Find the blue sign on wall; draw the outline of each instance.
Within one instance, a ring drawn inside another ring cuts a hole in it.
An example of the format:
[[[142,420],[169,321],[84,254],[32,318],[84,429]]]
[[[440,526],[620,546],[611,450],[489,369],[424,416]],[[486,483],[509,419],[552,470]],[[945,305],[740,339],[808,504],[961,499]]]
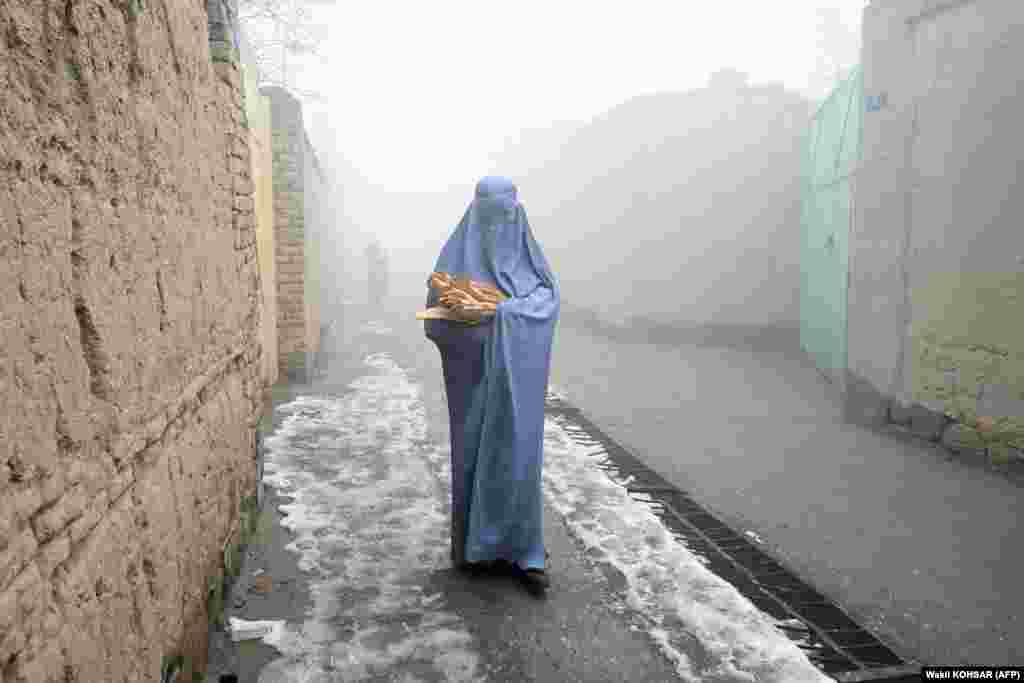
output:
[[[883,93],[879,95],[869,95],[865,97],[866,111],[870,113],[878,111],[887,106],[888,102],[887,93]]]

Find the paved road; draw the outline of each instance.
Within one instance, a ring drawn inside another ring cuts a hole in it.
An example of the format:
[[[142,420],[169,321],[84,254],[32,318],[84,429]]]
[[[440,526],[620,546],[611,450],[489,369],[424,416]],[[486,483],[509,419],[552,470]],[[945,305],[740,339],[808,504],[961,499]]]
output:
[[[933,448],[842,425],[827,386],[806,363],[779,355],[690,347],[669,348],[613,342],[561,326],[556,341],[552,381],[595,422],[654,469],[738,528],[753,531],[814,584],[845,606],[865,624],[892,638],[900,652],[930,664],[1024,664],[1024,593],[1021,570],[1024,565],[1024,501],[1019,487],[998,475],[967,466]]]
[[[349,321],[324,374],[310,386],[279,387],[266,440],[268,497],[262,531],[228,605],[228,616],[283,620],[283,626],[262,640],[230,647],[215,633],[211,674],[232,669],[245,681],[268,683],[307,681],[774,681],[790,683],[825,680],[763,614],[717,577],[668,533],[650,509],[607,478],[555,422],[547,424],[545,456],[546,541],[551,554],[552,589],[546,601],[530,597],[513,581],[496,578],[469,580],[448,568],[448,437],[439,358],[422,336],[422,328],[405,312],[360,326]],[[256,590],[259,575],[272,577],[270,592]]]

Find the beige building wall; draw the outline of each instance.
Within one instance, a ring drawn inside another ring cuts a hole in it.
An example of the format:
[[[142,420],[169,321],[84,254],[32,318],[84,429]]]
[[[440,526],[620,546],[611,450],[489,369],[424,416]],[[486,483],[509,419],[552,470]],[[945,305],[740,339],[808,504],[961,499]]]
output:
[[[258,91],[255,65],[248,56],[248,51],[243,49],[245,93],[246,113],[249,129],[254,194],[253,198],[257,240],[257,249],[261,286],[261,316],[260,337],[263,351],[261,361],[261,375],[266,386],[271,386],[276,383],[278,376],[278,348],[277,277],[273,198],[273,155],[271,133],[271,112],[269,99]]]

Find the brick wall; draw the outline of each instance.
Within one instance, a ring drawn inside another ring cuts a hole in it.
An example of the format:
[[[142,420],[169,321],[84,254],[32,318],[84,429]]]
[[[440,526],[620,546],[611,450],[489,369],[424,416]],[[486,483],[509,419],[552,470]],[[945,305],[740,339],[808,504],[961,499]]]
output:
[[[156,681],[167,656],[185,655],[190,669],[204,667],[210,581],[220,577],[224,547],[237,538],[238,508],[255,492],[254,429],[260,397],[257,287],[247,135],[238,74],[231,51],[209,37],[220,28],[203,3],[98,0],[70,3],[9,0],[0,5],[0,262],[0,323],[0,681]]]
[[[260,91],[270,99],[273,160],[274,237],[276,251],[279,371],[282,377],[305,379],[311,364],[311,356],[319,349],[318,268],[315,210],[315,195],[310,185],[317,176],[311,170],[315,165],[315,158],[306,136],[300,102],[284,89],[277,87],[266,87]]]

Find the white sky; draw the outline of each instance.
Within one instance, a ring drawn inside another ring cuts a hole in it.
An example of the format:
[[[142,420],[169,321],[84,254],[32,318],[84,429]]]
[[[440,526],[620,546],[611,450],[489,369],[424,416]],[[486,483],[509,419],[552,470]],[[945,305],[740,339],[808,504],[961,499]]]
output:
[[[838,9],[843,23],[858,35],[865,0],[721,0],[717,2],[520,0],[516,2],[485,4],[459,0],[432,2],[375,0],[338,3],[333,9],[316,11],[329,27],[324,64],[307,66],[297,84],[326,94],[327,104],[307,103],[307,122],[315,145],[339,151],[370,179],[395,189],[429,190],[471,184],[488,169],[488,159],[514,132],[563,120],[585,120],[638,94],[702,87],[718,68],[733,67],[750,74],[753,82],[781,82],[793,90],[812,91],[820,50],[816,11],[823,6]],[[835,48],[849,56],[843,62],[856,62],[855,50]]]

